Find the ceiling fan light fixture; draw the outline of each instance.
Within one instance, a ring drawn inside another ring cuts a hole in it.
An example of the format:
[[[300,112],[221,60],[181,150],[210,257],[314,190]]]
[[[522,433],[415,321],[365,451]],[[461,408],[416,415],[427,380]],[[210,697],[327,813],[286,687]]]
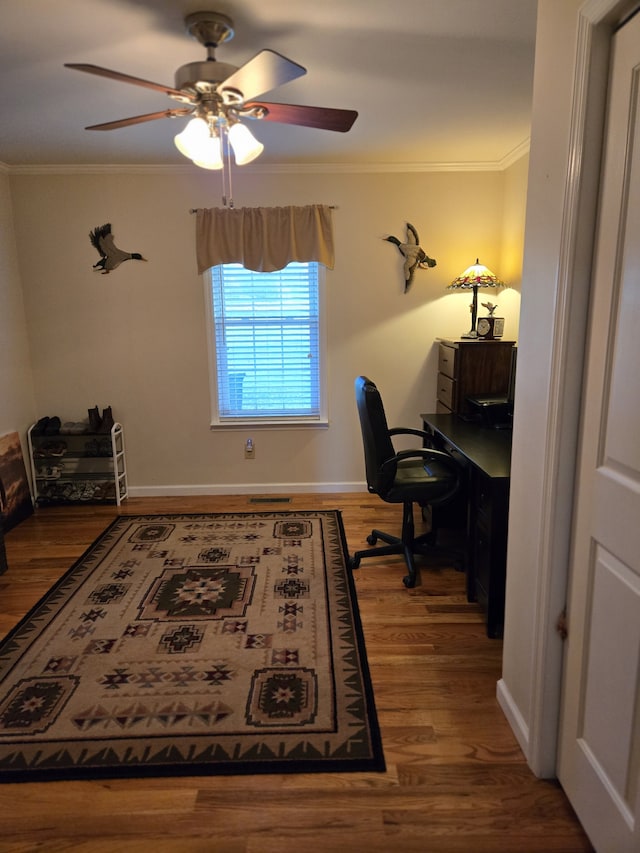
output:
[[[185,156],[192,160],[196,156],[200,148],[210,136],[209,126],[205,120],[201,118],[192,118],[181,132],[174,137],[174,142],[179,151]]]
[[[219,136],[214,134],[210,136],[202,142],[199,142],[197,151],[192,158],[194,164],[202,168],[213,170],[219,170],[223,168],[223,160],[221,146],[221,140]]]
[[[228,128],[228,138],[235,157],[235,161],[237,165],[244,165],[250,163],[260,155],[264,149],[264,145],[255,138],[247,126],[237,121]]]

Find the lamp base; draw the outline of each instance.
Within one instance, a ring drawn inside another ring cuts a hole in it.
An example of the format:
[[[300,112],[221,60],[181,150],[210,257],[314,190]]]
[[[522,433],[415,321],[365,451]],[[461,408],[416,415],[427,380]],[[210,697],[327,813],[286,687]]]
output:
[[[478,333],[474,330],[470,330],[469,332],[460,335],[461,339],[474,339],[478,338]]]

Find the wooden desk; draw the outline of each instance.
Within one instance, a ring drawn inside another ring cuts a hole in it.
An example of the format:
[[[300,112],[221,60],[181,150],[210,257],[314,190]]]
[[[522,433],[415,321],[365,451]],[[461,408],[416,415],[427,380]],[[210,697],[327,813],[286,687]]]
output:
[[[451,454],[459,463],[464,472],[460,493],[452,503],[441,508],[433,507],[436,527],[464,529],[466,536],[466,552],[467,596],[470,601],[479,601],[487,615],[487,634],[491,637],[501,637],[503,632],[511,449],[511,430],[498,430],[465,421],[453,414],[421,414],[423,429],[431,435],[434,446]]]

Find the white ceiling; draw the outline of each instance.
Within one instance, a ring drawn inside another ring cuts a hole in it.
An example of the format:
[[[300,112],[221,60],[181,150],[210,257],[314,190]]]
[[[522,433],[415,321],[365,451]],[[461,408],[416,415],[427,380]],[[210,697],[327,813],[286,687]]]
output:
[[[537,0],[237,0],[0,0],[0,162],[10,166],[55,164],[186,164],[173,144],[173,136],[186,124],[184,119],[156,121],[108,132],[84,131],[84,126],[179,106],[176,102],[155,91],[66,69],[64,62],[87,62],[173,87],[175,70],[183,63],[206,60],[206,50],[185,32],[183,18],[189,11],[214,10],[231,16],[235,24],[235,37],[217,49],[216,59],[240,66],[263,48],[272,48],[306,67],[308,74],[264,96],[265,100],[358,110],[360,116],[348,134],[254,122],[250,127],[266,146],[259,162],[290,164],[500,164],[527,142],[529,134]]]

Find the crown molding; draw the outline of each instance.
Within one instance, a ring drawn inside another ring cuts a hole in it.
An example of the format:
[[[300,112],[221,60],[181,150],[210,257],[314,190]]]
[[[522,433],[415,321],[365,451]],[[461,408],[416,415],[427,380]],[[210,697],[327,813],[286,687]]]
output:
[[[530,138],[527,138],[504,157],[500,162],[500,170],[505,170],[530,152]]]
[[[243,174],[384,174],[450,172],[475,172],[504,171],[529,151],[529,139],[527,139],[498,161],[375,163],[341,163],[257,164],[240,167]],[[29,164],[10,165],[0,162],[0,172],[12,175],[79,175],[104,174],[192,174],[201,172],[191,164]]]

